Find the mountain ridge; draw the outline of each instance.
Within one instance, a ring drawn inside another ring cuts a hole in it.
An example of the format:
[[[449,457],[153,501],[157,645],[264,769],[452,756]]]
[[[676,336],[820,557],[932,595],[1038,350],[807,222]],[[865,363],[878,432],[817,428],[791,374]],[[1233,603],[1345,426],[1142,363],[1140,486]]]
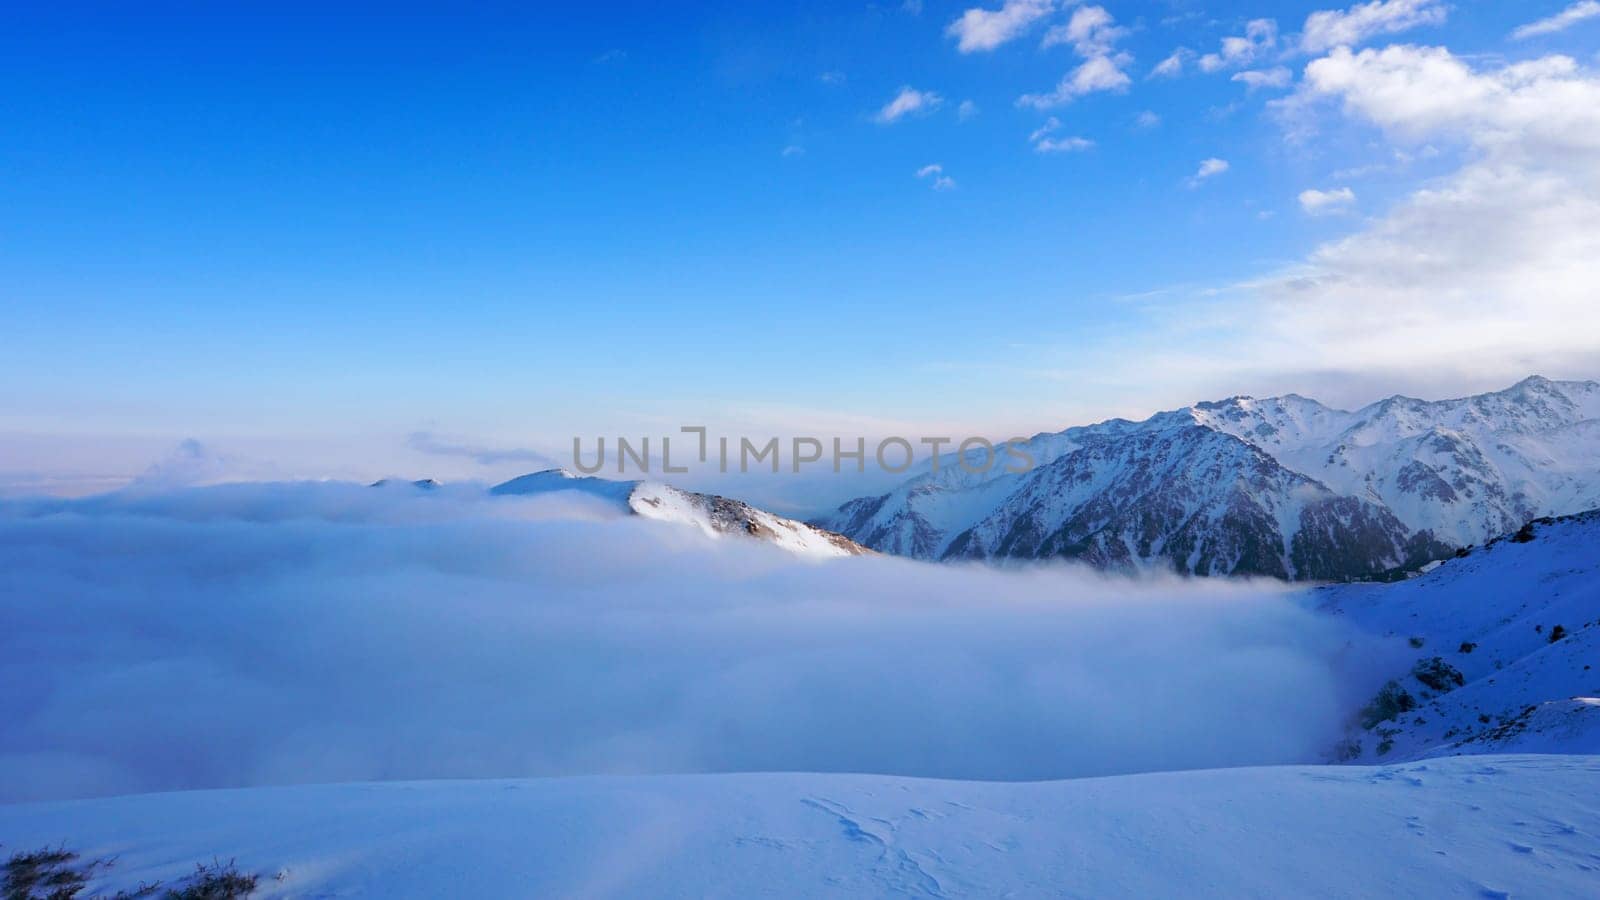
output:
[[[767,542],[800,556],[833,557],[860,555],[874,552],[850,539],[826,529],[773,514],[736,499],[685,490],[652,480],[615,480],[578,475],[562,467],[525,474],[489,488],[490,495],[501,496],[540,494],[572,491],[603,499],[630,515],[694,526],[710,537],[735,535]]]
[[[1036,435],[1021,445],[1038,463],[1028,474],[970,474],[954,453],[941,458],[939,468],[908,479],[886,494],[855,499],[813,522],[880,551],[927,559],[1019,559],[1076,558],[1113,569],[1169,568],[1192,575],[1249,574],[1300,580],[1348,580],[1416,566],[1517,527],[1531,518],[1600,506],[1600,383],[1531,377],[1500,391],[1434,402],[1396,395],[1347,412],[1294,393],[1260,400],[1242,395],[1157,413],[1142,421],[1118,419]]]

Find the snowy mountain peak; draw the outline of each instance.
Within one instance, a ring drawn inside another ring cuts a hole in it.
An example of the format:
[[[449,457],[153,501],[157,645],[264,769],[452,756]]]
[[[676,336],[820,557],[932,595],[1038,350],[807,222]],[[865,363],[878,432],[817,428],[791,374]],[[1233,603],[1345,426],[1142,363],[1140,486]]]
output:
[[[515,493],[521,491],[509,489],[500,491],[510,485],[518,485],[529,487],[545,484],[556,484],[571,480],[583,480],[580,476],[563,467],[558,467],[541,470],[521,476],[496,487],[492,490],[504,493]]]
[[[1264,574],[1292,578],[1370,578],[1515,529],[1530,518],[1600,507],[1600,383],[1530,377],[1502,391],[1437,402],[1395,395],[1350,412],[1295,394],[1260,399],[1242,395],[1159,413],[1139,423],[1120,419],[1033,437],[1026,443],[1038,466],[1026,475],[970,477],[951,464],[911,480],[889,494],[852,501],[818,523],[883,551],[921,557],[1031,558],[1069,556],[1116,568],[1169,567],[1196,574]]]
[[[827,557],[858,555],[871,551],[846,537],[818,527],[776,515],[730,498],[682,490],[659,482],[643,480],[617,481],[589,476],[578,476],[564,469],[549,469],[515,478],[491,488],[490,493],[499,496],[528,495],[574,492],[602,499],[625,514],[696,527],[710,537],[732,535],[761,540],[802,556]]]

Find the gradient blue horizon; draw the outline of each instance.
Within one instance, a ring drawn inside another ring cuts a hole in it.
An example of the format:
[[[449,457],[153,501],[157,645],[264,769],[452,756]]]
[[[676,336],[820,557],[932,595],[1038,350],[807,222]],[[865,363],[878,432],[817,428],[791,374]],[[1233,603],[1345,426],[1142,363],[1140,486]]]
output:
[[[1097,142],[1087,153],[1036,154],[1026,138],[1048,115],[1016,105],[1019,94],[1050,89],[1075,62],[1067,48],[1040,50],[1036,37],[988,54],[960,55],[943,30],[966,4],[929,2],[916,15],[896,3],[529,5],[296,4],[58,4],[0,12],[0,96],[8,126],[0,152],[0,266],[8,350],[0,358],[0,433],[15,453],[0,469],[22,472],[49,462],[51,438],[119,439],[142,466],[151,446],[184,438],[265,442],[297,435],[373,447],[421,429],[507,441],[671,428],[710,417],[793,420],[797,431],[823,421],[968,423],[972,429],[1056,429],[1083,408],[1135,411],[1197,399],[1181,380],[1132,396],[1119,384],[1062,384],[1023,374],[1132,330],[1149,314],[1138,294],[1233,281],[1294,260],[1350,224],[1292,215],[1294,194],[1331,168],[1330,157],[1287,154],[1264,100],[1223,77],[1147,82],[1145,73],[1177,44],[1205,49],[1258,14],[1296,23],[1323,3],[1113,2],[1136,83],[1128,93],[1093,94],[1057,111],[1063,130]],[[1495,46],[1528,12],[1461,3],[1448,24],[1413,36],[1464,52]],[[933,115],[880,125],[872,115],[904,85],[940,92],[945,105]],[[1228,175],[1192,191],[1183,182],[1206,157],[1230,159]],[[935,192],[915,171],[938,163],[958,186]],[[1340,136],[1338,165],[1362,162],[1360,136]],[[1374,201],[1404,184],[1377,182]]]

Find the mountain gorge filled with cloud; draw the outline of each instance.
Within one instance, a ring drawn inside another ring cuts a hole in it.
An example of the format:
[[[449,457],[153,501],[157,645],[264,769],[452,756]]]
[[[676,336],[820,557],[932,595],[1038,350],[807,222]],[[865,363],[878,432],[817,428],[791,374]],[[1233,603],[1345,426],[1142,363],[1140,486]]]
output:
[[[883,557],[813,562],[767,547],[627,518],[583,496],[495,497],[469,490],[409,491],[334,484],[264,484],[118,495],[61,503],[13,503],[0,510],[0,613],[7,727],[0,743],[7,800],[322,781],[749,770],[880,772],[961,778],[1026,779],[1305,760],[1329,750],[1367,685],[1345,683],[1341,674],[1396,651],[1391,642],[1364,640],[1287,602],[1279,585],[1112,580],[1071,567],[1008,573],[977,567],[939,568]]]
[[[1405,0],[833,0],[788,6],[704,0],[686,4],[365,8],[358,4],[26,6],[0,10],[0,285],[0,859],[5,900],[296,897],[1283,897],[1592,897],[1600,850],[1600,204],[1600,2]]]

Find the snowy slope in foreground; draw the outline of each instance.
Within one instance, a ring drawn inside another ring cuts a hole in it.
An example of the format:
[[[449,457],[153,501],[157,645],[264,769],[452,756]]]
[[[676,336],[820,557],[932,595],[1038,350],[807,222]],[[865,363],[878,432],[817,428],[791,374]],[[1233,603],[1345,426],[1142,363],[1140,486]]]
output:
[[[1342,585],[1313,592],[1313,604],[1366,630],[1409,640],[1414,657],[1410,667],[1393,673],[1395,681],[1361,722],[1354,725],[1343,755],[1357,761],[1391,761],[1461,753],[1548,752],[1600,752],[1600,515],[1600,511],[1534,522],[1521,532],[1447,561],[1426,575],[1391,585]]]
[[[803,557],[842,557],[872,552],[846,537],[821,528],[776,515],[730,498],[688,491],[657,482],[645,480],[620,481],[577,475],[559,467],[518,477],[491,488],[491,493],[498,496],[523,496],[574,492],[600,498],[629,514],[698,528],[709,537],[735,535],[764,541]]]
[[[365,784],[148,795],[47,805],[0,806],[0,838],[9,850],[66,842],[86,855],[118,856],[96,887],[115,888],[188,875],[196,860],[235,859],[241,870],[262,873],[260,896],[492,897],[1017,896],[1162,897],[1396,896],[1400,897],[1592,897],[1600,869],[1600,757],[1508,756],[1451,759],[1380,768],[1294,767],[1202,771],[1035,783],[955,782],[877,776],[768,774]]]

